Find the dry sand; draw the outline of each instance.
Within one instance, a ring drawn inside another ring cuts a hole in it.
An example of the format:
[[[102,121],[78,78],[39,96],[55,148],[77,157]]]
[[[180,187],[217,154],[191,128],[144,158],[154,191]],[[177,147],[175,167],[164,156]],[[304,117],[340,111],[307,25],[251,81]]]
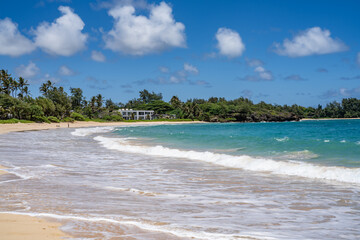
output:
[[[141,125],[145,125],[168,124],[177,124],[182,123],[180,124],[203,123],[199,121],[187,121],[181,122],[183,121],[175,122],[174,121],[168,122],[91,122],[87,122],[77,121],[73,123],[68,123],[64,122],[60,123],[27,123],[5,124],[0,124],[0,134],[4,134],[4,133],[24,131],[42,130],[62,128],[79,128],[83,127],[106,126],[112,126]]]
[[[320,118],[316,119],[310,118],[304,118],[299,121],[312,121],[316,120],[314,121],[327,120],[352,120],[356,119],[359,120],[360,118]]]
[[[0,213],[0,240],[46,240],[71,239],[71,237],[58,229],[62,224],[49,222],[45,220],[29,216],[13,214]]]
[[[0,213],[0,240],[40,240],[71,239],[71,237],[60,231],[59,228],[62,224],[49,222],[39,218],[21,215]],[[94,122],[85,122],[63,123],[28,123],[6,124],[0,124],[0,134],[12,132],[42,130],[64,128],[79,128],[83,127],[106,126],[146,125],[169,124],[177,124],[202,123],[198,121],[196,122],[108,122],[104,123]],[[0,165],[0,171],[0,175],[8,172],[2,170],[7,168]]]

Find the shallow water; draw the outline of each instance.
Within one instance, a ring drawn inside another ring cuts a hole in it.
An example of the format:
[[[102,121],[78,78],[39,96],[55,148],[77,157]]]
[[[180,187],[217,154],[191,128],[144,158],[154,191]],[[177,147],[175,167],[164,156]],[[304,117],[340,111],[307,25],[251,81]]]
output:
[[[112,128],[61,129],[46,131],[15,133],[0,135],[0,164],[9,167],[10,174],[0,176],[0,211],[19,213],[52,218],[64,223],[63,229],[79,239],[353,239],[360,238],[360,161],[359,157],[360,121],[349,120],[345,121],[317,121],[293,123],[211,124],[126,127]]]

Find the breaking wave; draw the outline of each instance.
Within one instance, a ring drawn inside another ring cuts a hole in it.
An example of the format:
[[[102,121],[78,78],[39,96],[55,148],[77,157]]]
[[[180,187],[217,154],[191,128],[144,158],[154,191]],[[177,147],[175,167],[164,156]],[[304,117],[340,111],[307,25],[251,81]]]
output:
[[[101,136],[98,136],[93,139],[97,141],[105,148],[113,150],[117,150],[123,152],[156,156],[179,158],[186,158],[192,160],[200,161],[220,165],[225,167],[236,168],[245,170],[292,176],[304,177],[305,178],[325,180],[329,180],[348,183],[360,184],[360,168],[350,168],[331,166],[322,166],[296,161],[279,161],[263,158],[257,158],[245,155],[239,156],[234,156],[225,154],[209,152],[210,151],[202,152],[186,150],[173,149],[161,146],[147,146],[131,145],[126,142],[126,139],[120,138],[109,138]]]
[[[77,136],[86,136],[97,133],[102,133],[109,132],[115,129],[113,128],[115,127],[96,127],[92,128],[79,128],[74,130],[76,131],[71,132],[72,135]]]
[[[282,138],[275,138],[276,141],[281,142],[285,142],[289,141],[289,137],[286,137],[286,136]]]

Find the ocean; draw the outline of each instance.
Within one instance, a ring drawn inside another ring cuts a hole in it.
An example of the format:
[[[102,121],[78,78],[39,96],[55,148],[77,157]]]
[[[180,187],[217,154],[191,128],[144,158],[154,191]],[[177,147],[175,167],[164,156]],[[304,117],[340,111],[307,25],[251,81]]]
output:
[[[48,218],[63,223],[63,230],[78,239],[299,239],[360,239],[360,120],[322,120],[278,123],[216,123],[82,128],[21,132],[0,135],[0,165],[7,166],[10,174],[0,175],[0,211]]]

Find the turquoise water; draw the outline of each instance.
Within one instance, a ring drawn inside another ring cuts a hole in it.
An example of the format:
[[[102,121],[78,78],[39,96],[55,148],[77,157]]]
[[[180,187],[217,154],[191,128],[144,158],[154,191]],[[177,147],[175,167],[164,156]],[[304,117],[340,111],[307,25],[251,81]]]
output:
[[[247,155],[257,157],[264,157],[279,160],[294,160],[307,162],[330,166],[342,166],[352,168],[356,168],[360,167],[360,120],[331,120],[323,121],[309,121],[277,123],[243,123],[209,124],[167,125],[119,128],[116,132],[119,136],[126,137],[135,137],[143,141],[156,145],[160,145],[172,148],[177,148],[189,150],[206,151],[225,153],[231,155]]]

